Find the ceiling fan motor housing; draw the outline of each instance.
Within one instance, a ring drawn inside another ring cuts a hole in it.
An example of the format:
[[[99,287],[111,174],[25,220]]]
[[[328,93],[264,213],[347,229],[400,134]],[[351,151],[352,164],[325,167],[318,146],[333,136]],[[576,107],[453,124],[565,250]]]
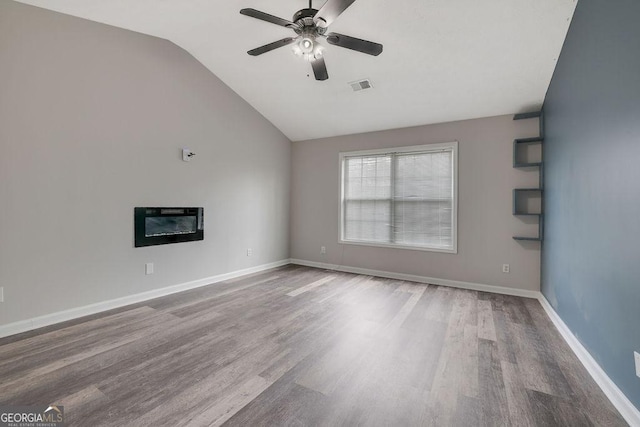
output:
[[[300,10],[295,13],[292,20],[298,27],[298,29],[293,28],[296,33],[300,34],[304,32],[308,33],[307,29],[312,29],[316,36],[325,33],[325,28],[317,27],[314,22],[313,18],[317,14],[318,10],[311,8],[306,8]]]
[[[312,18],[317,14],[318,10],[311,8],[307,8],[297,11],[294,15],[292,21],[295,23],[301,19],[308,18]]]

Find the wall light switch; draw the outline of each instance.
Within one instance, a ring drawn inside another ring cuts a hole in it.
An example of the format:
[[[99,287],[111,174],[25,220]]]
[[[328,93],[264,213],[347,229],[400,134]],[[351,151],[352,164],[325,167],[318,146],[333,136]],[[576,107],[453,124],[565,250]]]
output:
[[[640,376],[640,355],[639,353],[634,351],[635,364],[636,374],[639,378]]]
[[[508,264],[503,264],[502,268],[502,272],[505,273],[510,273],[510,265]]]
[[[3,294],[4,288],[2,287],[0,287],[0,303],[3,302],[4,302],[4,292]]]
[[[326,254],[326,248],[325,246],[321,246],[321,248],[320,253],[322,254]]]
[[[150,275],[154,273],[154,264],[152,263],[146,263],[145,266],[145,273],[146,275]]]
[[[247,256],[252,256],[252,250],[253,249],[249,248],[247,250]]]

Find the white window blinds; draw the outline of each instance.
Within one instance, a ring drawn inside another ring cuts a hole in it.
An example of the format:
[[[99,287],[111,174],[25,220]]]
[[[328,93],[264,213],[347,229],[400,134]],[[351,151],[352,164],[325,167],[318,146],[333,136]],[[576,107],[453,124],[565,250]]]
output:
[[[392,152],[343,153],[342,158],[342,241],[450,251],[455,251],[455,144],[438,144],[437,148],[428,146],[412,147]]]

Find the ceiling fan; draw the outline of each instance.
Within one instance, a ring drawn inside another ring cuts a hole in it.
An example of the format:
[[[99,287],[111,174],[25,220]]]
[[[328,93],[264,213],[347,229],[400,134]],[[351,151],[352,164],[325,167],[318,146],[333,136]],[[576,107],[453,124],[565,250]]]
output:
[[[303,57],[311,63],[316,80],[328,80],[328,74],[323,55],[323,47],[318,43],[318,39],[324,38],[329,44],[376,56],[382,52],[383,46],[377,43],[333,32],[326,33],[327,27],[356,0],[329,0],[318,10],[312,8],[312,0],[309,0],[309,7],[298,11],[294,14],[292,22],[251,8],[245,8],[240,11],[241,14],[292,29],[296,33],[296,37],[288,37],[248,51],[247,53],[253,57],[294,43],[293,51],[298,55]]]

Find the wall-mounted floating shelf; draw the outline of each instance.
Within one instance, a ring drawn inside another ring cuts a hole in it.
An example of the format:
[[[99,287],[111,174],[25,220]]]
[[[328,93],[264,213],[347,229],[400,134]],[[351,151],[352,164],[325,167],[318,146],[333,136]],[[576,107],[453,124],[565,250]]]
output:
[[[513,144],[513,167],[524,170],[537,169],[539,173],[539,188],[517,188],[513,190],[513,205],[512,214],[518,216],[531,216],[538,217],[538,236],[529,237],[519,236],[514,236],[513,239],[519,241],[542,241],[543,237],[544,212],[543,203],[543,144],[544,140],[543,121],[543,111],[537,111],[535,112],[523,113],[514,115],[513,119],[516,120],[539,118],[540,126],[539,136],[535,137],[514,139]]]
[[[512,211],[513,215],[543,215],[542,202],[543,189],[538,188],[519,188],[513,190],[513,209]],[[537,202],[536,199],[540,199]]]
[[[542,116],[542,111],[536,111],[534,112],[530,112],[515,114],[513,118],[513,120],[520,120],[524,119],[537,118]]]
[[[514,240],[523,241],[541,241],[541,238],[539,237],[524,237],[514,236],[513,238]]]
[[[544,139],[541,137],[533,137],[531,138],[527,138],[515,139],[513,142],[513,167],[516,168],[542,168],[542,146]]]

